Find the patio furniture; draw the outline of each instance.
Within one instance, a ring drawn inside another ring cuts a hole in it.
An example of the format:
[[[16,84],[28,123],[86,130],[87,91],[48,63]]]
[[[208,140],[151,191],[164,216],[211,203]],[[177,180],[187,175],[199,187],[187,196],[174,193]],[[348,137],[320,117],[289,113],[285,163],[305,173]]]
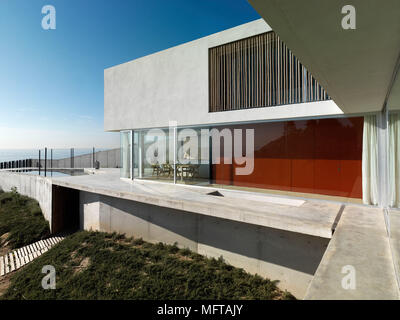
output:
[[[155,164],[151,166],[153,170],[152,173],[153,177],[155,175],[159,176],[161,174],[162,170],[159,164]]]
[[[176,165],[177,171],[177,177],[180,177],[180,179],[182,182],[184,178],[189,178],[193,179],[194,177],[198,176],[199,172],[199,165],[187,164],[178,164]]]
[[[198,177],[199,177],[199,173],[200,165],[198,164],[196,165],[192,165],[191,169],[190,176],[192,179]]]
[[[167,175],[165,176],[169,177],[173,174],[174,170],[172,166],[168,163],[166,163],[161,165],[161,171],[160,171],[162,175]]]

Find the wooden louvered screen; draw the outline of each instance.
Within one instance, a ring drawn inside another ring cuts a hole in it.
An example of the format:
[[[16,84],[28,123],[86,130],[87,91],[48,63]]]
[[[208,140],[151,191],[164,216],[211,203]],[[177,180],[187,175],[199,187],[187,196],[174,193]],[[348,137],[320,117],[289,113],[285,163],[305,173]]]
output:
[[[214,112],[299,103],[326,100],[330,99],[327,93],[311,74],[304,67],[274,32],[269,32],[209,49],[209,111]]]

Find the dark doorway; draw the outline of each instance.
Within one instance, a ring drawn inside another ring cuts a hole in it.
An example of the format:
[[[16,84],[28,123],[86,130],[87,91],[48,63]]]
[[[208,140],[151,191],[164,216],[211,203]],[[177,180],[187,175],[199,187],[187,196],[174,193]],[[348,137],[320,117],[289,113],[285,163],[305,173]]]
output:
[[[52,233],[69,232],[75,231],[79,229],[79,190],[53,185],[52,188]]]

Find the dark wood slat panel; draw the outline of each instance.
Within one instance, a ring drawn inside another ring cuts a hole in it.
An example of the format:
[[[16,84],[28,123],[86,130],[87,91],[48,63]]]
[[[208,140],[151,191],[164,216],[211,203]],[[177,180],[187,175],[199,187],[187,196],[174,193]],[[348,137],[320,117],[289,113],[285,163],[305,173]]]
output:
[[[330,99],[329,95],[293,54],[274,32],[269,32],[209,49],[209,111],[213,112],[272,106],[326,100]]]

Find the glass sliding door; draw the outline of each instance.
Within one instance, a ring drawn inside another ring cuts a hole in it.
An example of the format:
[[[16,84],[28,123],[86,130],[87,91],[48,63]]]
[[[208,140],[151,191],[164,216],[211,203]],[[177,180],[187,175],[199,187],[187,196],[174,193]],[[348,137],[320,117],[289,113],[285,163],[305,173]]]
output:
[[[232,186],[229,188],[257,188],[274,191],[307,194],[315,194],[351,198],[361,202],[362,196],[362,173],[363,117],[312,119],[307,120],[263,122],[205,127],[188,127],[138,130],[133,132],[133,177],[181,184],[223,186]]]
[[[209,128],[183,128],[177,130],[177,146],[176,181],[177,183],[201,185],[208,185],[210,182],[210,158],[209,135]]]
[[[121,155],[121,162],[120,177],[123,178],[131,178],[131,170],[132,148],[131,139],[132,135],[132,131],[121,131],[120,133]]]
[[[164,128],[162,129],[135,130],[133,134],[133,166],[134,178],[176,183],[193,184],[209,184],[210,172],[210,153],[208,129],[196,128],[181,128],[176,130],[173,128]]]
[[[139,130],[134,132],[134,160],[133,164],[134,170],[134,177],[137,178],[170,182],[174,180],[174,161],[173,138],[173,132],[172,135],[169,129],[151,129],[149,130]]]

